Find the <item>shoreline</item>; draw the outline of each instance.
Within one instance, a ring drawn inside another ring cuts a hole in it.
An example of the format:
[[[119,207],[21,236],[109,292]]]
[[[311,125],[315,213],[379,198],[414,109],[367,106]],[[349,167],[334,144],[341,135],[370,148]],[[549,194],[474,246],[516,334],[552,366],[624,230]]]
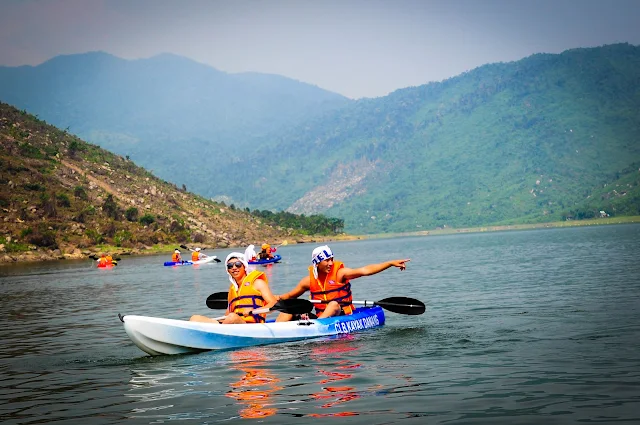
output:
[[[525,224],[497,225],[491,225],[467,228],[452,228],[448,227],[444,228],[424,231],[368,235],[364,235],[358,239],[375,238],[384,238],[408,236],[431,236],[448,235],[466,233],[476,233],[521,230],[526,230],[556,228],[569,227],[594,226],[625,224],[636,224],[640,223],[640,216],[624,216],[622,217],[617,217],[597,218],[585,220],[576,220],[552,222]]]
[[[476,233],[521,230],[543,229],[567,227],[594,226],[624,224],[640,224],[640,216],[625,216],[619,217],[596,218],[587,220],[577,220],[529,224],[496,225],[467,228],[452,228],[448,227],[431,230],[412,232],[378,234],[370,235],[353,235],[347,234],[332,236],[318,236],[314,237],[304,236],[293,238],[287,244],[319,243],[337,241],[377,239],[412,236],[436,236],[469,233]],[[161,254],[170,254],[175,248],[175,244],[167,245],[146,246],[142,248],[121,248],[109,246],[99,246],[82,249],[70,246],[54,250],[42,250],[36,249],[31,251],[12,253],[0,252],[0,267],[7,265],[39,262],[89,259],[93,256],[99,256],[102,252],[109,253],[114,257],[139,256]],[[215,247],[201,244],[201,248],[216,249],[228,249],[244,248],[240,246]]]
[[[6,252],[3,245],[0,245],[0,266],[54,261],[77,260],[93,260],[103,253],[110,254],[119,261],[124,257],[133,256],[143,256],[161,254],[167,254],[169,258],[178,244],[164,244],[166,245],[143,246],[136,248],[127,248],[99,245],[88,248],[83,248],[67,245],[54,250],[41,249],[36,247],[30,251]],[[286,239],[287,244],[320,243],[341,240],[355,240],[361,238],[351,235],[339,235],[331,237],[327,236],[299,236]],[[188,243],[192,246],[198,246],[204,249],[244,249],[250,244],[242,245],[215,246],[206,244]],[[280,244],[275,242],[271,244],[276,246]],[[187,249],[188,254],[190,259],[190,253]]]

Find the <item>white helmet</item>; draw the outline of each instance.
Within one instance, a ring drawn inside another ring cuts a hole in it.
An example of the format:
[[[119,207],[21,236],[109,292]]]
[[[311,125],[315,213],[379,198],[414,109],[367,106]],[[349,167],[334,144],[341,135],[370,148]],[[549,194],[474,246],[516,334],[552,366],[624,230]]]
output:
[[[322,261],[334,257],[332,252],[328,245],[324,245],[318,247],[314,249],[312,253],[312,257],[313,273],[316,280],[318,276],[317,269],[317,265]]]

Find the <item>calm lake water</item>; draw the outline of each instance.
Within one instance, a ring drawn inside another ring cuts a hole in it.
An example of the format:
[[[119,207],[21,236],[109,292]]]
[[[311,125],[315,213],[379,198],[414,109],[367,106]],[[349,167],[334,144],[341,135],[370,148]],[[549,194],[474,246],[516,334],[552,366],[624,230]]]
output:
[[[381,239],[330,244],[337,258],[354,267],[395,258],[412,258],[406,271],[395,269],[353,281],[354,300],[376,300],[391,296],[418,297],[428,306],[424,316],[407,316],[386,312],[386,326],[335,340],[319,340],[230,351],[177,356],[149,357],[132,344],[116,314],[121,313],[184,319],[195,313],[217,316],[223,312],[206,309],[206,296],[229,288],[223,263],[174,268],[162,267],[168,256],[125,258],[112,270],[97,269],[91,260],[0,267],[0,381],[0,420],[4,425],[53,423],[76,424],[210,424],[234,422],[344,424],[497,424],[640,423],[640,225],[613,225],[593,227]],[[313,244],[280,247],[283,263],[265,268],[275,293],[289,291],[306,272]],[[222,260],[232,250],[215,250]]]

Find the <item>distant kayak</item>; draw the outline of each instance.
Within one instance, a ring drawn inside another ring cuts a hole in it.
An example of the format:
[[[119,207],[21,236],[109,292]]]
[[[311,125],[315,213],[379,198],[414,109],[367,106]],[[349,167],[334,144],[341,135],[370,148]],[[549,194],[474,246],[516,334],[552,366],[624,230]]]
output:
[[[209,256],[207,257],[197,261],[184,261],[176,262],[170,261],[164,262],[164,266],[176,266],[197,265],[209,263],[213,261],[219,262],[221,261],[217,259],[217,256]]]
[[[98,263],[97,266],[99,268],[111,268],[117,265],[117,261],[114,260],[112,263],[113,264],[102,264]]]
[[[271,259],[263,260],[253,260],[248,262],[248,264],[257,265],[276,263],[280,261],[281,260],[281,256],[277,254]]]
[[[259,324],[227,324],[207,323],[134,315],[120,316],[126,332],[133,342],[143,351],[151,355],[194,353],[210,350],[219,350],[288,342],[321,337],[328,337],[360,331],[381,326],[385,323],[385,317],[381,306],[358,308],[353,315],[339,316],[317,319],[283,322],[271,322]]]

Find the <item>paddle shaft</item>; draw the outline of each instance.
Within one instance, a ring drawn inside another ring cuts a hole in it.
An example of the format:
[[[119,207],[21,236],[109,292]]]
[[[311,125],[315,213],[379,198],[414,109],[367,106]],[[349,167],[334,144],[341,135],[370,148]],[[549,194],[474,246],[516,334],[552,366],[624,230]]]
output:
[[[370,301],[364,300],[366,301],[351,301],[351,304],[357,305],[368,306],[372,306],[379,305],[374,301]],[[310,302],[316,304],[320,304],[324,303],[327,304],[332,301],[330,300],[325,301],[321,300],[317,300],[311,299]]]
[[[420,300],[404,297],[391,297],[376,301],[351,301],[351,304],[367,306],[379,306],[385,309],[399,314],[414,315],[423,314],[426,308],[424,304]],[[328,303],[331,301],[317,300],[309,300],[313,303]]]
[[[353,300],[355,301],[351,301],[351,304],[357,305],[368,306],[374,306],[378,305],[376,301],[357,301]],[[322,300],[313,300],[313,299],[308,301],[315,304],[328,303],[332,301],[330,300],[324,301]],[[391,305],[404,306],[408,306],[410,307],[414,305],[408,304],[403,304],[385,303]]]

